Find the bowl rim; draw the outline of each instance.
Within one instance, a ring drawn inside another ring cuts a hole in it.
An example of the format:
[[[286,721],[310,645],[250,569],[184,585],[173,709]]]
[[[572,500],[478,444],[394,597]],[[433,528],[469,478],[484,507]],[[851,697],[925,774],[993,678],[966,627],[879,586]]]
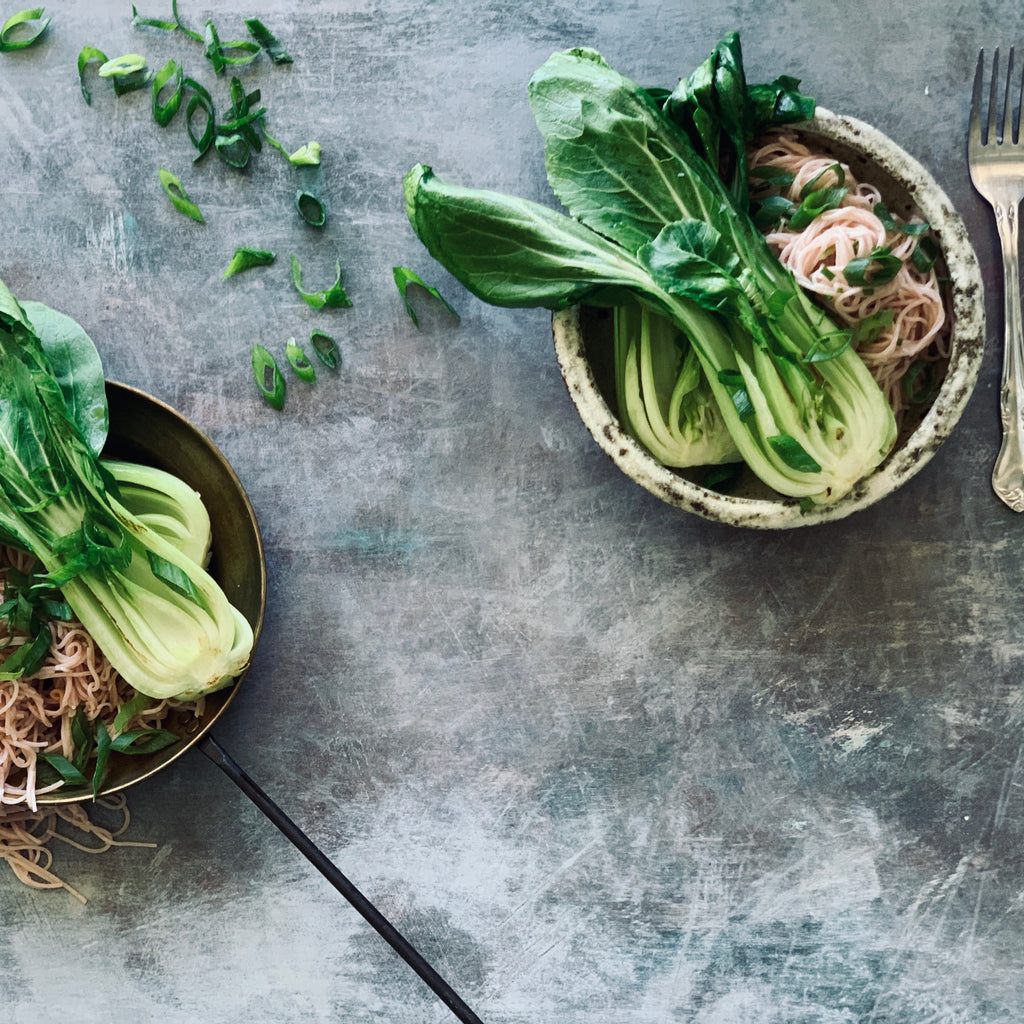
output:
[[[869,153],[874,163],[911,194],[919,211],[939,236],[950,280],[952,334],[949,368],[934,402],[913,432],[878,468],[837,501],[803,510],[799,499],[783,498],[776,500],[732,496],[705,488],[659,463],[627,432],[602,396],[587,359],[578,306],[555,312],[552,317],[553,339],[559,366],[572,400],[592,436],[623,472],[662,500],[707,519],[742,527],[785,529],[839,520],[878,501],[919,473],[954,429],[975,388],[985,350],[984,286],[978,261],[964,224],[943,189],[925,167],[882,132],[859,119],[818,107],[814,118],[791,126],[796,130],[817,134],[854,150]]]

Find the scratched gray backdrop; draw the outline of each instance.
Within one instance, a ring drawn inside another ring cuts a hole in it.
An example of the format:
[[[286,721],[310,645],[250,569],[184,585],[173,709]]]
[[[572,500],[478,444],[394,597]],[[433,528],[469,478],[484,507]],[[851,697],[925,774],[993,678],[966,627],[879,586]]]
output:
[[[270,128],[292,148],[315,138],[325,151],[321,168],[298,172],[269,150],[241,175],[211,160],[195,165],[180,121],[163,130],[150,120],[147,95],[80,97],[75,61],[82,46],[186,62],[186,72],[208,78],[196,43],[131,26],[127,1],[52,3],[53,25],[38,48],[0,57],[0,275],[18,295],[62,308],[91,332],[111,377],[144,388],[187,414],[223,448],[249,492],[263,527],[271,585],[267,625],[253,673],[218,737],[490,1024],[1017,1024],[1024,1009],[1024,797],[1021,764],[1024,523],[994,500],[986,481],[997,444],[999,286],[988,289],[991,349],[963,425],[924,472],[895,497],[842,523],[783,534],[738,532],[683,515],[631,484],[601,455],[577,419],[558,375],[544,313],[493,310],[472,299],[426,257],[404,219],[400,178],[418,160],[450,179],[550,201],[524,84],[551,51],[585,43],[644,84],[671,84],[703,58],[724,31],[740,29],[752,79],[794,73],[823,104],[881,127],[932,170],[968,223],[988,282],[997,281],[993,227],[963,164],[969,85],[978,46],[1024,41],[1024,9],[1008,2],[834,2],[511,0],[224,1],[215,11],[222,39],[244,37],[243,17],[260,15],[296,58],[288,69],[260,62],[240,74],[262,90]],[[436,999],[209,762],[196,754],[131,792],[132,839],[155,844],[94,857],[60,849],[57,867],[89,900],[29,891],[0,871],[0,1002],[14,1024],[69,1014],[75,1021],[438,1023],[452,1019]],[[316,326],[339,338],[345,366],[308,387],[293,382],[283,414],[260,403],[249,376],[249,345],[306,336]],[[458,307],[460,321],[425,303],[419,329],[407,318],[390,274],[398,263],[416,269]],[[300,255],[308,284],[328,284],[340,258],[352,309],[313,313],[290,288],[287,253]],[[175,214],[156,182],[161,165],[175,171],[208,216],[204,227]],[[220,274],[237,244],[276,250],[276,266],[222,283]],[[327,197],[330,221],[318,236],[290,207],[297,182]],[[181,18],[198,27],[212,8],[181,0]],[[168,17],[170,0],[139,0],[141,14]]]

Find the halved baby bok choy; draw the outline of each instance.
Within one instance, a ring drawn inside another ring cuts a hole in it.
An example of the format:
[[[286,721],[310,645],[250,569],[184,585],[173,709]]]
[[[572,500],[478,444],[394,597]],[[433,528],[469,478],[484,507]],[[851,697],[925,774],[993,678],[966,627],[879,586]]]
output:
[[[33,553],[45,569],[44,582],[59,588],[72,611],[124,679],[139,692],[154,698],[176,697],[191,699],[229,685],[248,663],[253,643],[253,629],[199,562],[204,559],[210,524],[192,496],[157,478],[117,464],[103,465],[81,429],[30,318],[6,286],[0,281],[0,540]],[[199,531],[186,544],[181,533]]]

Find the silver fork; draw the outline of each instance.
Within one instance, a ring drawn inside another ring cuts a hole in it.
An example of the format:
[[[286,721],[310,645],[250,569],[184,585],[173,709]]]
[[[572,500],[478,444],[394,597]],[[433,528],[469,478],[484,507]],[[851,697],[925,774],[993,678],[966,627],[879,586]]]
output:
[[[1002,253],[1004,288],[1004,347],[1000,397],[1000,413],[1003,433],[1002,444],[992,472],[992,486],[998,496],[1014,511],[1024,511],[1024,421],[1021,414],[1024,401],[1024,331],[1022,321],[1019,263],[1019,208],[1024,195],[1024,142],[1021,138],[1020,109],[1024,93],[1024,80],[1012,90],[1014,50],[1010,47],[1005,82],[1000,89],[998,47],[993,53],[987,115],[984,125],[982,115],[985,51],[980,52],[974,81],[968,131],[968,163],[974,187],[993,207]],[[998,109],[1001,98],[1001,118]]]

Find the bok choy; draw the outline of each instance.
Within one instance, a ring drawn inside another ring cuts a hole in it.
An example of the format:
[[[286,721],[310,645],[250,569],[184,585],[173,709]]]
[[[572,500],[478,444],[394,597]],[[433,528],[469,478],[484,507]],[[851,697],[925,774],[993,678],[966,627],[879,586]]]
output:
[[[696,147],[689,132],[665,112],[669,105],[614,70],[593,50],[579,48],[554,54],[531,78],[528,99],[545,142],[547,176],[567,214],[515,197],[447,184],[421,164],[405,175],[404,188],[409,221],[429,252],[475,295],[496,305],[561,309],[578,304],[628,306],[636,303],[669,321],[691,347],[734,448],[758,477],[781,494],[817,502],[836,501],[882,461],[895,442],[896,424],[886,399],[850,343],[852,338],[807,297],[771,251],[736,192],[745,172],[730,172],[728,185],[706,156],[721,145]],[[638,411],[651,398],[636,387],[643,375],[626,371],[618,371],[620,407]],[[746,89],[737,39],[729,39],[731,80]],[[780,107],[790,110],[794,81],[782,78],[771,92]],[[676,374],[692,374],[692,365],[673,357]],[[728,137],[741,140],[743,124]]]
[[[0,281],[0,540],[34,554],[44,569],[40,583],[61,589],[64,600],[123,678],[140,693],[156,698],[194,698],[228,685],[247,665],[253,642],[252,628],[200,563],[206,556],[210,524],[195,493],[157,473],[146,473],[126,464],[100,462],[94,439],[83,436],[81,411],[71,407],[31,319],[7,287]],[[85,420],[95,419],[95,409],[88,409]]]

